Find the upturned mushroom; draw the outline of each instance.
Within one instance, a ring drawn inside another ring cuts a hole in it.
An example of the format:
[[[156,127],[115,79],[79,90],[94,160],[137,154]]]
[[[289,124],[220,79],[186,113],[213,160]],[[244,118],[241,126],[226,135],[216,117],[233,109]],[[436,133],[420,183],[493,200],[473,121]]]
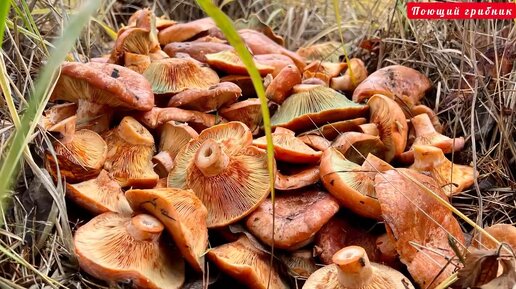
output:
[[[254,246],[244,234],[236,241],[225,244],[214,248],[208,251],[206,255],[209,260],[216,264],[219,269],[240,283],[251,289],[286,289],[290,287],[283,281],[278,270],[270,265],[270,255],[254,247]]]
[[[391,169],[393,168],[370,153],[361,166],[348,160],[335,148],[331,147],[324,152],[321,158],[320,171],[321,180],[326,189],[334,196],[336,197],[343,206],[362,216],[375,219],[381,219],[381,214],[380,205],[376,197],[374,185],[374,178],[377,173]]]
[[[272,135],[274,147],[274,153],[276,160],[292,163],[317,163],[322,155],[321,151],[316,151],[295,137],[295,133],[292,131],[281,127],[277,127]],[[264,150],[267,146],[266,136],[254,140],[252,144]]]
[[[104,167],[110,174],[122,187],[151,188],[155,186],[160,177],[154,172],[151,160],[155,150],[153,137],[148,130],[132,117],[128,116],[123,118],[119,125],[105,134],[105,139],[108,147],[107,158]]]
[[[164,242],[161,236],[164,226],[160,221],[150,215],[142,214],[131,217],[124,216],[114,213],[104,213],[94,218],[77,230],[74,237],[75,252],[81,268],[89,274],[114,286],[119,282],[128,282],[137,288],[170,289],[180,289],[185,280],[184,271],[184,262],[179,253]]]
[[[231,104],[235,103],[242,93],[241,89],[236,84],[229,82],[221,82],[205,89],[197,88],[190,88],[173,96],[168,103],[168,107],[178,107],[205,112],[210,112]]]
[[[263,117],[261,111],[261,106],[259,98],[250,98],[233,104],[219,110],[218,113],[223,117],[229,121],[238,121],[244,123],[253,133],[257,132],[259,128],[262,123]]]
[[[353,162],[358,164],[362,164],[365,159],[368,155],[370,153],[382,159],[383,159],[385,154],[386,148],[385,146],[378,136],[374,136],[358,132],[345,132],[340,135],[333,141],[332,146],[341,152],[345,158]]]
[[[441,149],[433,146],[423,145],[413,145],[414,157],[414,164],[410,166],[410,168],[420,172],[428,172],[437,182],[449,197],[458,194],[473,184],[474,180],[474,171],[473,167],[463,165],[455,164],[448,160]]]
[[[251,233],[267,245],[282,249],[295,250],[305,246],[312,241],[317,231],[340,209],[336,199],[326,192],[317,190],[306,189],[299,192],[285,192],[280,195],[276,195],[274,204],[275,208],[275,215],[272,214],[273,204],[270,199],[265,200],[254,212],[250,214],[246,222],[247,227]],[[274,240],[273,237],[273,217],[275,222],[274,231]]]
[[[229,74],[244,75],[249,75],[246,67],[240,58],[235,51],[227,50],[216,53],[208,54],[205,55],[207,63],[213,68],[219,71]],[[273,66],[259,63],[258,61],[254,60],[256,67],[262,76],[272,73],[275,69]]]
[[[285,99],[290,95],[294,86],[301,83],[301,74],[296,66],[292,65],[287,65],[289,66],[284,67],[266,88],[266,94],[267,98],[281,105]]]
[[[161,221],[174,240],[176,245],[181,252],[183,256],[193,269],[199,272],[204,272],[204,254],[208,245],[208,231],[206,226],[207,210],[200,200],[198,199],[192,191],[169,188],[162,189],[140,190],[133,189],[126,192],[127,199],[134,210],[142,210],[152,215]]]
[[[248,127],[239,122],[230,122],[225,124],[216,125],[201,132],[198,137],[190,141],[176,156],[174,168],[170,172],[168,178],[168,186],[174,188],[189,188],[199,197],[208,210],[208,219],[207,223],[209,228],[220,227],[233,223],[245,217],[261,204],[270,191],[266,153],[252,146],[252,135]]]
[[[357,58],[353,58],[349,60],[349,65],[343,75],[331,78],[330,87],[336,90],[347,91],[352,91],[362,82],[367,78],[368,74],[366,67],[362,60]]]

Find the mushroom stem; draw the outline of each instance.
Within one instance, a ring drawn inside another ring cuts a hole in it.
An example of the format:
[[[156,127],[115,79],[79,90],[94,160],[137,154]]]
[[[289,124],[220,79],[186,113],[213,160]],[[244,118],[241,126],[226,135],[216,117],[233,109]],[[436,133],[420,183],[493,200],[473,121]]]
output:
[[[215,176],[219,174],[228,166],[230,159],[222,149],[222,145],[218,143],[212,139],[206,139],[196,153],[194,161],[198,169],[207,177]]]
[[[128,223],[127,228],[128,233],[135,239],[141,241],[156,241],[160,237],[163,230],[164,230],[164,226],[159,220],[154,217],[150,215],[144,214],[140,214],[131,218],[130,222]]]
[[[154,165],[154,169],[158,175],[162,178],[166,177],[170,171],[171,171],[174,166],[174,162],[173,158],[169,152],[167,151],[162,151],[157,154],[158,155],[153,156],[152,161]]]
[[[356,246],[349,246],[340,250],[333,255],[333,261],[338,267],[338,279],[343,288],[363,288],[372,279],[373,273],[372,267],[365,251],[362,247]]]

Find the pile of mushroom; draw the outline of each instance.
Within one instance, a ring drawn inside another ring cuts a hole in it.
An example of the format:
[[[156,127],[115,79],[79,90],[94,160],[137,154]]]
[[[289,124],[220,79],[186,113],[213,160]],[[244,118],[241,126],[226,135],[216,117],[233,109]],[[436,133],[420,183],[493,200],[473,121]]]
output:
[[[444,136],[437,115],[421,101],[432,85],[427,77],[414,69],[399,65],[388,66],[369,74],[362,60],[355,58],[342,62],[332,57],[331,43],[302,48],[295,52],[283,48],[283,39],[259,21],[249,21],[239,31],[263,77],[270,106],[275,109],[272,119],[275,163],[275,198],[271,198],[260,105],[244,64],[209,17],[184,24],[158,18],[146,9],[136,12],[120,31],[111,54],[85,63],[65,62],[51,98],[55,105],[46,112],[41,124],[55,139],[53,149],[46,152],[46,167],[55,179],[65,179],[68,198],[88,210],[94,217],[76,231],[74,241],[80,267],[87,273],[109,283],[128,282],[137,288],[180,288],[185,282],[185,270],[205,274],[209,264],[249,288],[294,288],[292,284],[308,279],[303,288],[413,288],[411,281],[423,288],[433,288],[452,273],[456,265],[449,238],[464,246],[464,237],[457,221],[445,207],[428,193],[428,188],[445,201],[469,187],[474,179],[472,166],[453,164],[446,156],[463,148],[465,139]],[[279,258],[272,263],[270,253],[273,245]],[[405,268],[411,274],[406,276],[396,270]],[[317,270],[321,262],[329,266]]]

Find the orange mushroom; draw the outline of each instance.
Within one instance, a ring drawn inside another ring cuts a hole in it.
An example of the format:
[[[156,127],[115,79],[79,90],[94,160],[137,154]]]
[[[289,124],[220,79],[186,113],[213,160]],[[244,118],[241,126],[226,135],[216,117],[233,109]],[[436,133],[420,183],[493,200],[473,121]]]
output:
[[[511,250],[516,250],[516,228],[514,225],[506,224],[496,224],[484,228],[484,230],[500,242],[506,243],[508,245],[513,249]],[[497,244],[485,236],[480,233],[476,233],[473,239],[472,245],[480,249],[498,249]]]
[[[191,57],[195,59],[200,62],[207,63],[206,54],[210,54],[217,53],[223,51],[233,51],[234,49],[230,45],[222,43],[212,42],[203,42],[195,41],[193,42],[173,42],[166,45],[163,50],[166,53],[171,57],[175,57],[177,53],[187,53]]]
[[[367,155],[370,153],[378,157],[383,159],[385,154],[386,148],[378,136],[373,136],[358,132],[345,132],[337,137],[332,143],[332,147],[334,147],[342,153],[345,158],[349,160],[358,164],[362,164]]]
[[[302,57],[307,61],[311,61],[324,59],[330,62],[339,62],[344,55],[345,55],[345,51],[342,44],[339,42],[333,41],[325,42],[311,45],[307,47],[301,47],[295,52]]]
[[[185,23],[178,23],[161,30],[158,34],[159,43],[162,45],[166,45],[172,42],[180,42],[188,40],[203,32],[207,31],[212,28],[217,26],[211,18],[207,17]]]
[[[173,107],[161,108],[155,107],[147,112],[135,115],[136,118],[146,126],[152,128],[157,128],[167,122],[172,121],[185,122],[197,131],[201,131],[218,123],[225,122],[223,118],[213,115],[195,111],[191,111]]]
[[[324,137],[323,136],[306,134],[308,135],[301,135],[297,138],[302,141],[309,146],[315,149],[320,151],[324,151],[325,150],[331,146],[331,142]]]
[[[304,169],[302,169],[293,173],[284,174],[278,170],[276,173],[275,188],[279,190],[292,190],[302,188],[314,184],[319,181],[320,177],[319,172],[319,165],[315,165]]]
[[[282,54],[258,54],[260,55],[256,55],[252,58],[258,63],[274,67],[274,69],[271,73],[272,76],[275,77],[279,74],[282,69],[288,66],[295,66],[295,65],[291,58]]]
[[[366,118],[360,117],[352,119],[339,121],[325,124],[315,129],[305,132],[301,133],[300,136],[309,135],[317,135],[321,136],[330,141],[331,141],[338,137],[342,133],[359,130],[359,126],[367,122]]]
[[[263,118],[261,110],[261,104],[259,98],[251,98],[246,100],[235,103],[227,107],[220,109],[218,112],[220,115],[230,121],[239,121],[245,124],[254,133],[257,131],[262,123]]]
[[[208,112],[218,109],[221,107],[234,103],[241,95],[241,89],[236,84],[229,82],[224,82],[213,85],[206,89],[190,88],[173,96],[168,103],[168,107],[180,107],[199,111]]]
[[[205,55],[207,63],[213,68],[220,71],[230,74],[244,75],[248,75],[247,68],[239,57],[234,51],[227,50],[216,53],[208,54]],[[259,63],[255,60],[255,65],[258,70],[262,76],[271,73],[275,70],[275,67],[268,65]]]
[[[349,67],[347,67],[346,72],[342,76],[338,76],[331,78],[330,87],[336,90],[347,91],[352,91],[363,81],[367,78],[368,74],[367,70],[363,61],[357,58],[353,58],[349,60]]]
[[[301,75],[297,67],[293,65],[288,65],[283,68],[267,87],[266,90],[266,96],[271,100],[281,105],[285,99],[289,96],[294,86],[301,83]]]

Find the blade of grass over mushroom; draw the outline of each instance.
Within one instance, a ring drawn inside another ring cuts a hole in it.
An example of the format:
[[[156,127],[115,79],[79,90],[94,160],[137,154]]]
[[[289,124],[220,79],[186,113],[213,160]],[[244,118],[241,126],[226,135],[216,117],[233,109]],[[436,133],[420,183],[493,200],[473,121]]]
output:
[[[267,144],[267,157],[269,176],[269,181],[271,193],[271,198],[273,205],[273,216],[275,215],[274,206],[275,195],[274,186],[275,177],[274,174],[274,150],[272,136],[270,117],[265,91],[260,74],[254,63],[253,58],[236,31],[232,22],[227,15],[220,10],[211,0],[195,0],[199,5],[215,22],[222,31],[231,45],[233,46],[242,61],[246,67],[252,80],[253,85],[261,102],[261,108],[263,116],[263,121]],[[274,257],[274,245],[271,249],[271,264]],[[273,227],[272,232],[274,232],[274,221],[272,225]],[[274,233],[272,236],[272,240],[274,240]]]
[[[352,83],[355,83],[354,73],[351,69],[351,65],[347,52],[347,50],[344,45],[344,38],[342,28],[341,18],[339,8],[339,1],[337,0],[333,0],[333,7],[335,15],[335,19],[337,24],[339,36],[341,41],[341,45],[343,49],[345,60],[347,65],[350,69],[350,78]]]
[[[87,2],[78,13],[71,17],[69,23],[64,27],[62,37],[58,39],[55,45],[55,49],[50,55],[46,64],[42,69],[37,81],[36,82],[34,91],[29,101],[20,123],[20,127],[15,130],[8,143],[8,150],[5,156],[2,160],[2,165],[0,169],[0,179],[3,180],[0,185],[0,204],[3,209],[6,202],[6,195],[16,179],[15,175],[19,168],[19,161],[24,150],[28,143],[31,133],[35,128],[44,109],[50,95],[58,67],[65,58],[67,52],[71,50],[83,28],[89,20],[91,15],[96,11],[100,4],[99,0]],[[3,1],[0,5],[4,5]]]

